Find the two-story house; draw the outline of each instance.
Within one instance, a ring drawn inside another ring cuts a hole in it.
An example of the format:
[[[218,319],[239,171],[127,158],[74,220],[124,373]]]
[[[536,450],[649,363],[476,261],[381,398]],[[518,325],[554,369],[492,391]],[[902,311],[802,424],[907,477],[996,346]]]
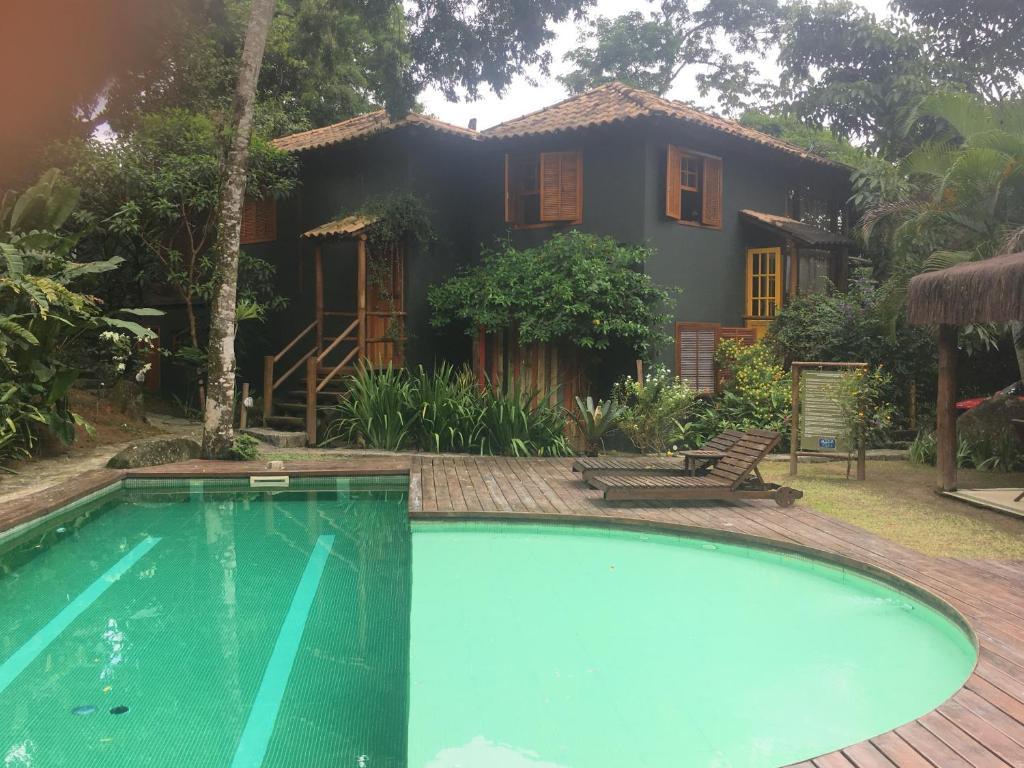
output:
[[[415,114],[393,121],[380,111],[276,140],[276,147],[299,156],[302,186],[293,200],[251,202],[246,212],[242,242],[277,265],[279,290],[291,299],[290,308],[268,335],[264,354],[279,356],[265,380],[272,385],[294,365],[287,358],[301,352],[324,372],[343,368],[362,355],[376,363],[429,364],[438,359],[468,360],[470,343],[464,335],[443,334],[430,327],[426,289],[479,257],[481,245],[505,236],[521,247],[538,243],[558,231],[572,227],[654,249],[645,269],[658,284],[681,288],[674,308],[676,342],[661,357],[701,390],[714,387],[713,348],[721,336],[758,337],[790,295],[845,283],[849,239],[843,234],[845,202],[849,195],[849,169],[764,133],[618,83],[612,83],[480,132]],[[430,210],[439,239],[430,246],[388,255],[392,270],[385,289],[368,282],[366,244],[360,233],[369,222],[352,215],[372,197],[398,190],[416,193]]]

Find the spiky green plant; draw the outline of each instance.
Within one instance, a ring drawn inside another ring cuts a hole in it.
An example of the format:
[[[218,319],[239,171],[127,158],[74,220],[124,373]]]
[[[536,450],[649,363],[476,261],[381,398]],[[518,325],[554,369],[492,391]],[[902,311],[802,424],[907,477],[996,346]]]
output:
[[[585,401],[578,396],[575,398],[577,409],[573,416],[585,442],[588,455],[596,455],[598,451],[603,445],[603,437],[615,428],[622,409],[614,400],[598,400],[596,405],[592,397],[588,395]]]

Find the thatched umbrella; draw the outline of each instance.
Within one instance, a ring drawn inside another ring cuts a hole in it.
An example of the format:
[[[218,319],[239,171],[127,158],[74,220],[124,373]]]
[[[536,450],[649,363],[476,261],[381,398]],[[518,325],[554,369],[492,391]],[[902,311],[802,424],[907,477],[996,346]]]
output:
[[[953,490],[956,486],[956,452],[957,448],[955,411],[957,326],[970,323],[1024,321],[1024,252],[959,265],[946,269],[922,274],[910,279],[907,300],[908,317],[911,323],[938,325],[939,363],[937,409],[937,460],[941,490]]]

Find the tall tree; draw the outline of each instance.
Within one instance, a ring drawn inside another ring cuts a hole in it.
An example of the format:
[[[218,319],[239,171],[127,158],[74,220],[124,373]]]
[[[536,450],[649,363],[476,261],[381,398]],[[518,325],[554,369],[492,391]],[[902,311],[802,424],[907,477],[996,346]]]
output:
[[[208,458],[224,458],[229,455],[233,437],[235,374],[236,301],[242,208],[244,202],[245,182],[258,79],[269,29],[273,18],[275,0],[253,0],[242,53],[236,90],[230,144],[226,159],[218,209],[215,286],[211,308],[207,392],[204,416],[203,455]]]
[[[386,2],[355,4],[374,23],[401,25],[408,42],[382,50],[373,64],[389,112],[399,115],[411,109],[417,88],[434,81],[452,98],[460,87],[473,94],[482,82],[501,93],[516,72],[531,63],[547,64],[541,46],[553,37],[548,25],[589,4],[593,0],[540,0],[525,4],[517,0],[416,0],[403,15],[403,5],[396,0]],[[241,215],[245,189],[246,170],[260,68],[275,9],[275,0],[252,0],[236,89],[230,141],[218,208],[215,285],[210,322],[207,399],[204,418],[203,455],[210,458],[227,456],[233,437],[235,363],[236,299]],[[330,0],[309,0],[324,5]]]
[[[1024,96],[1024,82],[1020,52],[1024,47],[1024,7],[1016,0],[895,0],[892,8],[910,17],[917,26],[929,29],[935,46],[943,51],[946,58],[956,62],[960,69],[968,73],[965,80],[973,83],[975,92],[989,100],[998,100]]]
[[[897,169],[905,181],[889,199],[881,199],[865,218],[865,236],[871,239],[879,225],[897,259],[895,280],[902,280],[919,271],[945,268],[960,263],[1024,249],[1024,99],[986,105],[978,96],[951,93],[934,95],[924,100],[918,108],[919,117],[939,126],[935,139],[919,146],[902,159]],[[1024,323],[1014,323],[1012,329],[1020,373],[1024,379]]]
[[[576,68],[559,79],[570,92],[577,93],[608,81],[617,80],[660,94],[666,93],[684,70],[691,70],[701,96],[717,91],[719,102],[726,111],[736,111],[757,89],[757,65],[746,54],[762,54],[774,34],[780,18],[780,10],[776,0],[712,0],[694,9],[688,0],[663,0],[658,7],[646,15],[636,10],[613,18],[599,16],[581,35],[578,47],[566,54],[565,59]]]
[[[1019,55],[1019,45],[1002,48],[1002,43],[1024,37],[1024,26],[1018,0],[984,0],[980,4],[938,0],[897,0],[892,5],[902,14],[881,19],[849,0],[828,0],[814,4],[799,0],[786,8],[787,22],[781,26],[779,40],[782,77],[773,99],[813,124],[828,127],[839,136],[859,142],[895,161],[931,136],[938,126],[933,120],[917,120],[915,109],[924,97],[937,92],[953,90],[974,93],[989,101],[1020,95],[1024,86],[1024,62]]]

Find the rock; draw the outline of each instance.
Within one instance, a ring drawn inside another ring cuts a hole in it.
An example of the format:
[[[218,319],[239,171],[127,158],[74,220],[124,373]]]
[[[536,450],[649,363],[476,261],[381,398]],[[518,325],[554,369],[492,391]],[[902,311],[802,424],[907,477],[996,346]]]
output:
[[[1015,396],[996,395],[960,416],[957,422],[958,435],[972,444],[997,444],[1007,441],[1017,444],[1019,449],[1024,448],[1020,445],[1011,419],[1024,419],[1024,401]]]
[[[278,448],[301,448],[306,446],[306,432],[301,432],[269,429],[267,428],[248,428],[240,431],[244,434],[248,434],[256,438],[262,442]]]
[[[198,458],[201,451],[201,445],[194,440],[182,437],[174,438],[157,438],[140,441],[132,444],[115,455],[107,463],[108,468],[124,469],[173,463]]]

